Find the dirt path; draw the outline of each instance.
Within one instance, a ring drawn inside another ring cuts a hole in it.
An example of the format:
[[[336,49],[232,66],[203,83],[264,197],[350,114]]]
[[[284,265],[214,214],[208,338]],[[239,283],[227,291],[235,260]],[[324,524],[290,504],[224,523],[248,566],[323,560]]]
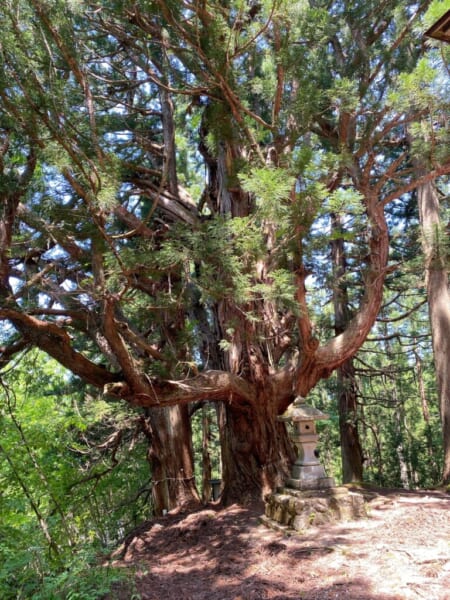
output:
[[[132,567],[136,570],[136,586],[143,600],[329,600],[333,599],[352,600],[450,600],[450,495],[437,492],[410,492],[397,490],[367,491],[368,519],[311,529],[304,534],[282,535],[259,524],[258,518],[263,512],[262,506],[242,507],[235,505],[226,509],[212,507],[187,515],[170,515],[147,524],[128,539],[116,564]],[[122,598],[117,589],[112,599]]]

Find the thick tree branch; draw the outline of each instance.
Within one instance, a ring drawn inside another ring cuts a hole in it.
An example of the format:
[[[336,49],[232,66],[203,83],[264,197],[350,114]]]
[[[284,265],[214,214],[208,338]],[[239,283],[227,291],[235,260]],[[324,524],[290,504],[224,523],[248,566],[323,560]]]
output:
[[[244,401],[253,404],[256,400],[256,391],[252,385],[240,377],[228,372],[216,370],[209,370],[195,377],[179,381],[170,380],[164,381],[150,381],[148,393],[133,393],[125,382],[120,382],[108,384],[104,387],[104,393],[116,397],[122,398],[137,406],[149,407],[181,405],[203,400],[213,401],[240,402]]]
[[[386,205],[403,195],[433,181],[439,177],[450,173],[450,162],[449,162],[426,173],[419,177],[413,179],[408,183],[396,189],[383,198],[383,205]]]
[[[61,364],[88,383],[101,388],[109,382],[117,381],[119,375],[109,372],[104,368],[94,363],[73,348],[71,338],[67,332],[54,323],[46,322],[16,310],[8,308],[0,308],[0,320],[9,320],[21,333],[26,339],[55,359]]]
[[[369,264],[364,276],[365,282],[365,293],[359,310],[355,316],[349,323],[344,332],[322,345],[314,344],[302,348],[301,360],[297,368],[295,385],[297,393],[305,396],[321,378],[327,377],[337,368],[354,355],[364,342],[374,323],[382,303],[384,283],[388,258],[389,242],[388,230],[383,208],[376,195],[372,195],[367,190],[366,195],[366,204],[371,226],[371,238],[369,242]]]
[[[141,371],[139,367],[126,346],[122,337],[118,332],[115,319],[115,311],[116,299],[110,295],[104,299],[104,335],[120,366],[129,388],[131,392],[138,395],[142,394],[144,395],[148,393],[148,386],[141,375]]]

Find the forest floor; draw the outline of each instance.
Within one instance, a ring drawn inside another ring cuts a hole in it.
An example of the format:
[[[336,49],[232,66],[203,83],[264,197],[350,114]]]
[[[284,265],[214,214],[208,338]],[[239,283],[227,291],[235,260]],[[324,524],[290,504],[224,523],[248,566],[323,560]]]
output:
[[[171,514],[144,524],[132,534],[115,554],[114,564],[133,569],[136,589],[142,600],[363,600],[450,600],[450,494],[433,491],[409,491],[393,489],[364,490],[369,518],[312,528],[301,534],[286,535],[267,528],[259,523],[263,505],[221,507],[212,505],[190,514]],[[112,600],[130,600],[118,587],[108,598]]]

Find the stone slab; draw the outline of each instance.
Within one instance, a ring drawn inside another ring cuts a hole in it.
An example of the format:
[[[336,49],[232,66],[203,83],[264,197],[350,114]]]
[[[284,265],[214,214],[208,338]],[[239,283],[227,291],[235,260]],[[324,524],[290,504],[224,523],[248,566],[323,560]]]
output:
[[[346,487],[335,487],[323,489],[299,490],[284,487],[274,493],[267,495],[265,499],[265,513],[263,523],[274,528],[280,527],[284,530],[302,531],[312,526],[322,525],[339,521],[344,521],[367,517],[364,499],[363,495],[357,492],[350,492]]]

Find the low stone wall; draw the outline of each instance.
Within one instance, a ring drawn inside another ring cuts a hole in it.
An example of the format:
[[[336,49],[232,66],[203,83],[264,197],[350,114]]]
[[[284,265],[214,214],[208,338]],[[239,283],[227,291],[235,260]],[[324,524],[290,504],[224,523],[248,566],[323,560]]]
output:
[[[271,527],[284,530],[293,529],[299,532],[310,527],[343,520],[353,520],[367,516],[364,499],[362,495],[356,492],[350,492],[346,487],[334,487],[326,489],[304,490],[297,490],[286,487],[280,489],[275,493],[268,494],[265,499],[265,514],[261,519],[264,524]]]

